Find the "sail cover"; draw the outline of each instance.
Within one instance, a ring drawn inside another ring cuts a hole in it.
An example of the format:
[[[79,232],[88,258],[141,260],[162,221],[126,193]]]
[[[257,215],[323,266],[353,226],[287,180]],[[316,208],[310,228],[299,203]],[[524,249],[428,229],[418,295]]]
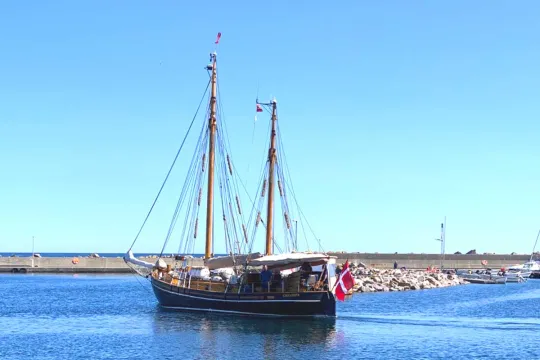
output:
[[[131,250],[129,250],[124,256],[124,260],[129,263],[142,267],[146,268],[151,270],[153,268],[154,264],[146,262],[136,258]]]
[[[254,259],[260,258],[262,256],[259,252],[255,253],[244,255],[224,256],[211,258],[205,260],[205,266],[207,266],[209,270],[211,270],[231,267],[245,264],[247,260],[251,261]]]
[[[265,265],[271,268],[283,267],[286,266],[290,267],[294,267],[302,265],[302,263],[307,262],[313,265],[321,265],[326,263],[330,261],[330,259],[336,259],[337,257],[321,253],[300,253],[289,253],[274,255],[269,255],[265,256],[249,261],[249,265],[254,266],[261,266]]]

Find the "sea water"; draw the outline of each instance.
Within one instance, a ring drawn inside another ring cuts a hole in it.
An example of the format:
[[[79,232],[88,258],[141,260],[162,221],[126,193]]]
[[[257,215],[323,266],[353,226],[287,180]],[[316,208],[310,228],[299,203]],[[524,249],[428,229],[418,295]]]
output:
[[[421,291],[363,294],[356,294],[352,299],[338,304],[338,317],[334,320],[298,320],[244,317],[229,315],[167,311],[159,307],[147,280],[131,275],[24,275],[0,274],[0,359],[288,359],[540,359],[540,280],[531,280],[523,284],[491,285],[470,285]]]

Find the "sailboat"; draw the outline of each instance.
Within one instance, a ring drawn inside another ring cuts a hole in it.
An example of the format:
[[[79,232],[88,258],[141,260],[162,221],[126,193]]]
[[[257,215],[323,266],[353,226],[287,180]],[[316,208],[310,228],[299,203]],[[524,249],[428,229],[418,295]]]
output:
[[[337,258],[322,252],[298,251],[296,230],[291,226],[291,217],[288,209],[284,169],[280,165],[278,153],[280,141],[277,113],[277,103],[275,99],[267,103],[256,102],[257,113],[265,110],[271,114],[271,131],[266,165],[257,194],[259,201],[253,207],[247,224],[239,201],[236,171],[228,152],[225,125],[218,120],[219,93],[218,88],[217,54],[214,50],[206,67],[209,75],[210,94],[208,104],[207,121],[203,124],[193,159],[160,256],[154,264],[134,257],[132,249],[142,228],[124,258],[133,269],[150,280],[153,291],[160,305],[165,308],[192,311],[202,311],[261,316],[310,317],[336,317],[336,298],[333,290],[336,283],[335,263]],[[215,256],[213,250],[215,229],[214,208],[216,198],[214,191],[216,176],[219,184],[224,232],[223,237],[228,255]],[[188,255],[187,250],[192,249],[198,235],[199,209],[203,207],[203,173],[207,179],[206,194],[206,232],[204,260]],[[183,223],[181,244],[178,253],[172,258],[164,258],[162,254],[178,221],[180,209],[186,202],[187,215]],[[282,207],[286,242],[281,251],[273,252],[278,247],[274,230],[276,221],[274,205],[278,192]],[[254,251],[257,228],[265,227],[265,242],[264,253]],[[263,222],[262,210],[266,206],[266,218]],[[248,237],[248,228],[253,230]]]
[[[516,273],[520,274],[525,278],[540,278],[540,263],[536,259],[536,252],[535,252],[538,241],[540,237],[540,231],[539,229],[533,248],[529,261],[523,264],[515,265],[508,268],[509,273]]]

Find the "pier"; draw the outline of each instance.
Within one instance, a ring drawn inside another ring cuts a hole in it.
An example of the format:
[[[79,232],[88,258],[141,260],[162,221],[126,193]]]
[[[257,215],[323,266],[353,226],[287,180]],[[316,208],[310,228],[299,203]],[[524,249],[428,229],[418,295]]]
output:
[[[351,262],[362,263],[368,267],[383,269],[388,269],[393,268],[394,261],[398,263],[398,267],[405,267],[408,269],[424,269],[435,266],[450,269],[465,269],[500,268],[527,262],[530,258],[530,254],[448,254],[444,255],[444,260],[441,254],[408,254],[369,253],[346,252],[329,252],[328,254],[333,255],[338,257],[338,263],[343,262],[348,259]],[[482,265],[483,261],[487,265]]]
[[[476,254],[472,255],[460,254],[446,255],[443,261],[440,254],[390,254],[346,252],[329,252],[329,254],[338,257],[337,263],[349,262],[360,263],[372,268],[387,269],[393,268],[394,261],[398,263],[398,267],[405,267],[409,269],[425,269],[431,266],[440,267],[441,262],[444,268],[472,269],[489,268],[495,269],[523,263],[529,260],[530,255],[492,254],[488,255]],[[11,273],[130,273],[131,269],[127,266],[122,258],[114,257],[101,257],[97,258],[83,257],[72,258],[68,257],[0,257],[0,272]],[[194,265],[203,265],[203,258],[194,258]],[[155,262],[157,258],[149,257],[141,259],[150,262]],[[173,263],[173,258],[163,258],[169,264]],[[482,261],[488,264],[483,266]]]

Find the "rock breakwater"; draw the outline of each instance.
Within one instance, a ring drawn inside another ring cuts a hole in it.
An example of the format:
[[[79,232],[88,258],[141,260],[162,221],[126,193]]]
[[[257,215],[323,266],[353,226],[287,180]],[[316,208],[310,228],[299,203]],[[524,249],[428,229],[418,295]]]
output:
[[[379,292],[398,291],[421,290],[461,285],[466,284],[466,282],[455,274],[450,274],[417,270],[396,269],[394,270],[382,270],[374,268],[367,268],[362,264],[358,265],[353,262],[350,266],[350,270],[355,279],[355,284],[352,290],[354,292]]]

